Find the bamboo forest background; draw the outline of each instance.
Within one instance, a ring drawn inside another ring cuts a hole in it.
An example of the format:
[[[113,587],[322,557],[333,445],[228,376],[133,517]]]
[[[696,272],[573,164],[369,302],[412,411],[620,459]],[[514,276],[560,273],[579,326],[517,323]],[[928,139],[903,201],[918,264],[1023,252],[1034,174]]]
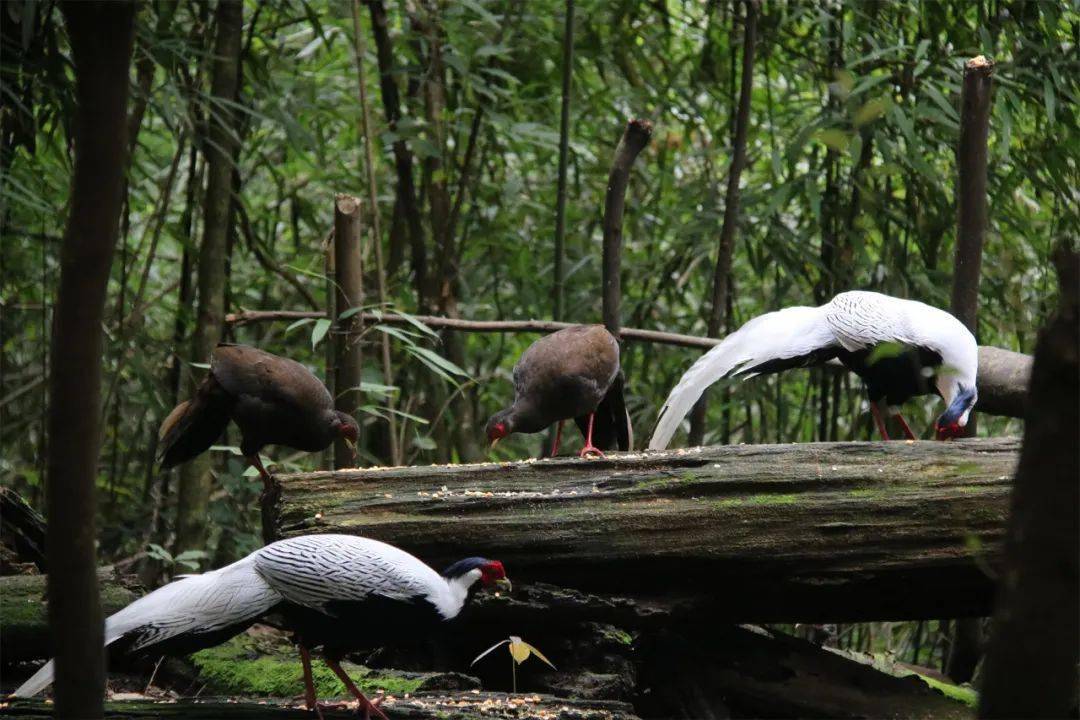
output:
[[[190,355],[197,289],[195,275],[204,225],[208,113],[235,113],[236,160],[228,225],[226,310],[326,308],[325,250],[336,192],[369,198],[355,54],[359,45],[371,122],[386,309],[473,318],[599,321],[601,221],[609,160],[628,117],[646,117],[656,128],[629,181],[622,276],[624,326],[705,335],[729,163],[743,43],[741,6],[725,1],[577,2],[574,21],[562,307],[556,303],[556,217],[565,5],[564,1],[361,2],[356,27],[350,2],[247,2],[244,6],[239,91],[233,103],[213,99],[210,87],[215,12],[207,0],[142,4],[132,74],[132,142],[127,195],[107,303],[103,450],[98,475],[102,560],[174,562],[177,506],[176,476],[154,468],[157,428],[203,360]],[[983,53],[995,59],[989,178],[990,221],[980,293],[979,342],[1029,352],[1055,294],[1050,248],[1078,232],[1077,39],[1080,28],[1076,2],[978,1],[953,3],[767,2],[761,7],[753,71],[748,143],[730,286],[728,329],[771,308],[821,302],[838,290],[863,287],[948,307],[953,258],[959,84],[964,60]],[[40,508],[45,446],[66,439],[44,436],[50,319],[71,173],[72,72],[63,22],[54,2],[3,4],[2,360],[0,364],[0,474]],[[510,371],[533,334],[438,334],[421,326],[373,324],[364,332],[363,463],[391,462],[390,418],[408,464],[535,456],[541,436],[516,436],[487,454],[482,423],[511,398]],[[705,443],[756,443],[868,438],[872,427],[858,380],[804,371],[749,382],[711,401]],[[209,505],[211,535],[184,562],[217,567],[258,543],[257,483],[244,475],[233,435],[212,457],[217,480]],[[637,443],[642,444],[670,387],[701,351],[629,342],[623,354]],[[309,320],[226,327],[225,337],[296,358],[323,375],[327,324]],[[369,240],[364,249],[366,305],[379,309],[377,254]],[[277,471],[319,467],[322,457],[276,453]],[[980,435],[1016,434],[1018,422],[983,416]],[[928,400],[909,407],[915,428],[928,428],[936,405]],[[922,623],[905,625],[909,645],[919,646]]]

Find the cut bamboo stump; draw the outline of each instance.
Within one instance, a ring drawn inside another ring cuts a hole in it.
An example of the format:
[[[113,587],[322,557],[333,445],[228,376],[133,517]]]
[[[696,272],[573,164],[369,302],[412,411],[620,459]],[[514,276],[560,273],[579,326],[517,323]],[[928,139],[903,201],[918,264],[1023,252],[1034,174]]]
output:
[[[562,459],[469,465],[344,470],[279,476],[280,500],[266,509],[279,537],[334,532],[357,534],[393,543],[436,566],[476,554],[502,560],[516,584],[544,582],[593,594],[707,606],[715,619],[736,622],[813,622],[936,618],[986,614],[990,609],[1019,441],[1008,438],[938,442],[832,443],[695,448],[670,452],[613,454],[597,460]]]

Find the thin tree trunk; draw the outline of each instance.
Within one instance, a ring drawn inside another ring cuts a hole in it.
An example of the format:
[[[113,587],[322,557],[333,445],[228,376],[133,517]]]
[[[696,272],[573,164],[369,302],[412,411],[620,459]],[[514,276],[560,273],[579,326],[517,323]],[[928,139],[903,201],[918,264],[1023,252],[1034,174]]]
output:
[[[49,521],[47,531],[49,614],[55,657],[55,717],[60,718],[93,718],[102,716],[104,683],[103,620],[96,574],[96,480],[100,446],[102,326],[109,271],[117,236],[127,149],[128,72],[132,53],[134,6],[129,3],[71,2],[62,6],[71,45],[76,78],[75,157],[70,213],[61,252],[61,270],[51,338],[50,407],[48,413],[47,504]]]
[[[717,337],[725,322],[731,271],[738,219],[741,174],[746,164],[746,149],[753,84],[753,74],[758,6],[757,0],[745,0],[745,10],[741,86],[733,134],[733,153],[728,175],[724,214],[713,278],[710,314],[707,325],[708,337]],[[707,393],[703,393],[701,398],[692,409],[688,445],[693,446],[700,445],[703,439],[707,404]]]
[[[363,35],[361,31],[359,0],[352,0],[352,10],[354,37],[354,50],[361,107],[361,128],[364,139],[365,159],[371,222],[371,234],[376,264],[376,277],[378,298],[382,310],[386,311],[386,275],[383,261],[377,186],[371,135],[372,130],[367,95],[367,89],[363,69],[363,57],[366,51]],[[400,465],[403,461],[397,440],[397,424],[394,412],[394,395],[388,395],[385,400],[390,411],[388,415],[388,440],[391,465]],[[381,357],[384,383],[388,386],[393,386],[394,382],[390,351],[390,337],[381,332]]]
[[[951,296],[951,312],[976,335],[983,241],[987,220],[987,147],[990,107],[992,62],[980,56],[966,62],[961,97],[961,116],[960,139],[957,155],[958,172],[958,227],[954,261],[954,273]],[[962,618],[955,622],[947,671],[948,676],[956,682],[967,682],[972,678],[981,655],[982,634],[980,620],[975,618]],[[976,414],[971,413],[964,434],[970,437],[976,434]]]
[[[603,290],[603,322],[607,329],[618,338],[621,330],[621,265],[625,196],[632,167],[637,157],[650,141],[653,129],[649,120],[633,119],[628,122],[614,154],[606,191],[603,224],[602,286]]]
[[[982,718],[1038,717],[1049,718],[1075,716],[1080,638],[1080,533],[1077,510],[1080,505],[1080,471],[1076,449],[1080,412],[1080,257],[1075,252],[1059,250],[1056,259],[1061,293],[1058,311],[1040,334],[1036,348],[1024,440],[1014,486],[1005,555],[1005,565],[982,678],[979,713]]]
[[[363,277],[361,257],[361,222],[362,202],[357,198],[343,194],[336,197],[334,217],[335,317],[334,340],[337,345],[334,384],[335,409],[353,416],[359,404],[362,364],[360,337],[355,331],[361,324],[359,313],[341,321],[341,315],[347,310],[360,307],[363,302]],[[355,463],[352,452],[342,439],[335,439],[334,468],[354,467]]]
[[[559,155],[553,275],[553,319],[559,321],[563,319],[565,303],[564,277],[565,215],[567,188],[567,177],[569,126],[573,61],[574,23],[574,0],[566,0],[564,26],[562,64],[562,93],[560,123]]]
[[[427,311],[427,253],[413,176],[413,157],[405,140],[399,137],[392,145],[397,177],[397,204],[401,209],[407,228],[411,251],[411,260],[417,294],[417,306],[421,312]],[[381,0],[367,0],[375,43],[380,76],[380,87],[388,128],[392,133],[396,133],[401,115],[399,91],[394,75],[395,69],[385,6]]]
[[[212,95],[217,101],[208,114],[209,127],[205,153],[207,158],[207,180],[203,237],[198,266],[198,313],[193,338],[191,356],[194,363],[206,363],[222,335],[226,286],[226,265],[230,216],[232,172],[236,154],[235,114],[231,109],[237,90],[244,6],[237,0],[220,0],[215,13],[217,27],[214,51]],[[206,542],[208,505],[212,482],[209,456],[203,455],[181,466],[177,501],[176,550],[202,549]],[[189,396],[194,390],[196,382],[193,376],[188,382]]]

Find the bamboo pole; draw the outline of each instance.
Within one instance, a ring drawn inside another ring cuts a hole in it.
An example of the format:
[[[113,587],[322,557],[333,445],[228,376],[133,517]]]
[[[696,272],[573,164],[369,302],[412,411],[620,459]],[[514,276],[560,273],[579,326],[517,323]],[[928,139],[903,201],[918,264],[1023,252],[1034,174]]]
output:
[[[366,49],[360,22],[359,0],[352,0],[352,14],[354,34],[354,52],[358,82],[359,98],[361,106],[361,129],[363,137],[368,186],[371,238],[375,256],[377,292],[380,308],[387,308],[386,289],[386,276],[383,258],[377,192],[377,182],[371,136],[371,125],[366,83],[363,68],[363,59]],[[397,438],[397,424],[394,412],[394,395],[387,396],[385,401],[388,407],[387,419],[389,424],[388,438],[391,463],[399,466],[403,461]],[[384,333],[381,339],[381,359],[384,383],[388,386],[394,386],[394,380],[390,349],[390,337]]]
[[[563,320],[565,303],[565,271],[564,267],[565,243],[565,210],[566,204],[569,126],[572,75],[573,51],[574,0],[566,0],[564,25],[562,67],[562,98],[561,107],[558,176],[553,273],[553,320]]]

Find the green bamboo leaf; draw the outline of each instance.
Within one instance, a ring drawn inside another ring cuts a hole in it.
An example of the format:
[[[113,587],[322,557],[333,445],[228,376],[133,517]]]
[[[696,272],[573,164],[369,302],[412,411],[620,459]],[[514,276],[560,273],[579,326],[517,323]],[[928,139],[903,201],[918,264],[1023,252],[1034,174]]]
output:
[[[288,334],[295,329],[300,327],[314,322],[316,318],[302,318],[288,325],[283,333]]]
[[[423,361],[425,360],[429,363],[434,365],[440,368],[447,373],[465,378],[469,377],[468,373],[449,360],[426,348],[415,346],[407,349],[413,354]]]
[[[311,334],[311,345],[313,350],[326,335],[330,328],[332,323],[329,319],[323,318],[316,321]]]

